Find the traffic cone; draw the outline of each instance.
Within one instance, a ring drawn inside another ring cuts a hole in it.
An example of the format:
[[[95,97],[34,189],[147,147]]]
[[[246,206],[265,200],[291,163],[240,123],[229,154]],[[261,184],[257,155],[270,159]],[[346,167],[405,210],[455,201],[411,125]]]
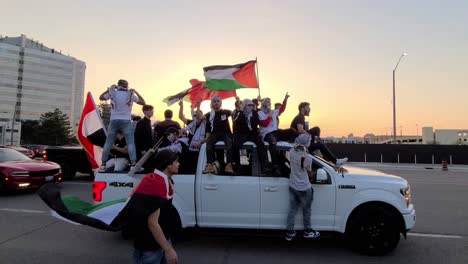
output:
[[[448,171],[447,161],[446,160],[442,160],[442,171]]]

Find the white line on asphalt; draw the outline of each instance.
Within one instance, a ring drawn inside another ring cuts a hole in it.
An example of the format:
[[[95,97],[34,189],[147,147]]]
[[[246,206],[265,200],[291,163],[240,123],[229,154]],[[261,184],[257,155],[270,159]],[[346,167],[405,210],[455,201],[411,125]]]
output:
[[[461,239],[464,237],[457,235],[451,235],[435,234],[417,233],[410,233],[406,234],[409,236],[422,237],[440,238],[450,238],[457,239]]]
[[[0,211],[14,212],[29,213],[46,213],[46,211],[33,210],[25,209],[21,209],[5,208],[0,208]]]

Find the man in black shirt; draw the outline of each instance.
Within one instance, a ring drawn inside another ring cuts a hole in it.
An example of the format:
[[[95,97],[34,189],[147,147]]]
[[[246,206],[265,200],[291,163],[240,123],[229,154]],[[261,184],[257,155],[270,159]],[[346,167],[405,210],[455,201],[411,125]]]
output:
[[[171,231],[173,231],[175,223],[172,217],[172,198],[174,193],[173,186],[172,175],[178,173],[179,164],[177,153],[167,150],[160,150],[156,155],[154,161],[157,169],[152,173],[146,174],[134,191],[131,198],[126,207],[122,210],[121,214],[124,215],[128,222],[127,226],[134,235],[134,251],[133,255],[134,263],[177,263],[177,254],[170,242]]]
[[[173,114],[172,110],[169,110],[169,109],[164,112],[165,120],[160,122],[155,125],[154,130],[154,135],[156,139],[157,142],[171,126],[179,130],[181,129],[180,124],[177,122],[172,120]]]
[[[308,148],[308,152],[312,154],[315,150],[319,150],[325,159],[329,160],[337,166],[343,165],[348,159],[348,158],[337,159],[324,143],[320,139],[320,127],[315,127],[306,131],[305,116],[309,116],[310,112],[310,104],[307,102],[301,102],[298,107],[299,112],[297,116],[293,120],[290,127],[297,130],[301,134],[308,134],[312,136],[312,142]]]
[[[122,131],[118,130],[116,133],[116,138],[113,145],[111,147],[109,154],[110,159],[107,161],[105,165],[106,171],[112,169],[112,167],[114,171],[122,171],[126,169],[128,167],[129,163],[128,147]]]
[[[211,112],[205,116],[207,121],[205,130],[206,136],[208,139],[206,143],[207,163],[203,173],[213,173],[217,170],[214,163],[215,161],[215,146],[216,142],[220,141],[224,141],[225,145],[227,163],[224,170],[226,173],[231,174],[233,173],[232,162],[233,162],[232,153],[232,134],[228,120],[228,118],[232,116],[232,111],[230,110],[221,109],[222,102],[220,96],[214,96],[211,100]],[[218,157],[219,159],[223,157]]]
[[[233,157],[237,167],[240,165],[240,156],[239,151],[240,149],[246,141],[251,141],[255,143],[261,166],[262,174],[267,172],[267,155],[264,143],[261,136],[258,131],[259,121],[258,113],[254,110],[255,106],[251,99],[244,99],[241,105],[240,111],[236,112],[233,118],[233,126],[234,130],[233,141]]]
[[[151,118],[154,112],[154,107],[151,105],[145,105],[141,108],[145,116],[137,122],[135,130],[135,141],[137,153],[137,157],[138,161],[150,148],[152,148],[153,144],[152,139],[153,141],[151,122]]]

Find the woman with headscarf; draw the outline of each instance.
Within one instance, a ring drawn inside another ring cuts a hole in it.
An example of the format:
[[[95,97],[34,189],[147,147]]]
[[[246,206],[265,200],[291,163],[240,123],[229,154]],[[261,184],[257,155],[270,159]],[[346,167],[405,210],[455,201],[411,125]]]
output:
[[[233,126],[234,130],[233,141],[233,156],[237,166],[241,165],[240,164],[240,156],[239,151],[240,149],[246,141],[251,141],[255,143],[261,166],[262,173],[266,173],[268,171],[267,166],[268,166],[266,161],[267,157],[264,143],[258,131],[259,121],[258,113],[254,109],[254,105],[251,99],[244,99],[241,104],[240,111],[237,112],[233,118]]]
[[[279,159],[278,154],[276,149],[276,145],[278,141],[291,141],[298,136],[298,132],[292,129],[278,129],[278,125],[277,121],[279,115],[284,112],[289,96],[290,95],[286,94],[281,107],[278,109],[271,109],[271,102],[270,98],[263,98],[261,101],[261,106],[258,112],[259,117],[260,121],[260,126],[259,130],[263,140],[269,142],[269,147],[270,153],[272,160],[273,168],[277,174],[280,174],[279,167]]]

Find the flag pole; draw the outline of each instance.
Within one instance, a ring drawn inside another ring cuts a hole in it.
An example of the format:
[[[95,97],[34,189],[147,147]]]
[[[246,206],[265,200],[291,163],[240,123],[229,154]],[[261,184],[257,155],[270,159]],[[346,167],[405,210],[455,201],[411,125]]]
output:
[[[256,68],[257,74],[258,90],[258,96],[260,96],[260,87],[259,76],[258,63],[257,56],[255,60],[256,62]]]

